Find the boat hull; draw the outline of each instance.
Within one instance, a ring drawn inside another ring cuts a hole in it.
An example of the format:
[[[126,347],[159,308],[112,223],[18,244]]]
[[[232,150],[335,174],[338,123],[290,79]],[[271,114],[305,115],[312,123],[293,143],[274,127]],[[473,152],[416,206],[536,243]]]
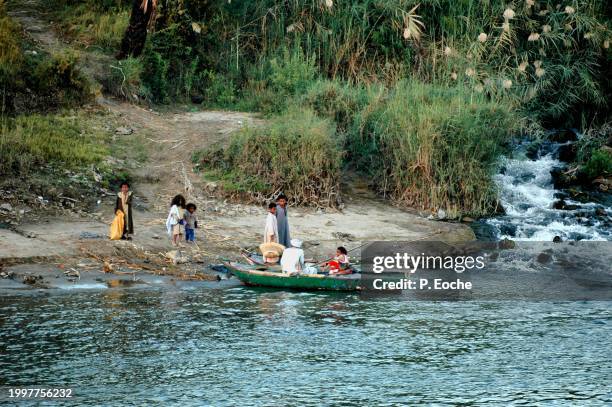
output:
[[[253,265],[247,265],[230,262],[225,264],[232,274],[236,276],[243,283],[250,286],[256,286],[303,290],[355,291],[359,289],[360,276],[356,274],[332,277],[321,275],[289,275],[281,273],[277,271],[269,271],[261,266]]]

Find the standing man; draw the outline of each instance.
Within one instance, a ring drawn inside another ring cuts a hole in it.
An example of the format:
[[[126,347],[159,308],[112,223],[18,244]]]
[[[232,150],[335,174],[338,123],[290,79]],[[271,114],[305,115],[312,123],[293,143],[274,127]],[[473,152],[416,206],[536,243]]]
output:
[[[279,242],[278,229],[278,225],[276,215],[276,204],[271,202],[268,206],[268,212],[265,226],[264,237],[264,243],[270,243],[274,242],[277,243]]]
[[[132,240],[131,236],[133,233],[132,203],[132,193],[129,189],[129,184],[125,181],[120,184],[120,191],[117,196],[115,208],[115,213],[120,209],[124,214],[124,229],[123,233],[122,240]]]
[[[284,194],[280,194],[276,200],[276,213],[278,232],[278,243],[279,243],[287,248],[291,248],[291,240],[290,236],[288,220],[287,215],[287,198]]]

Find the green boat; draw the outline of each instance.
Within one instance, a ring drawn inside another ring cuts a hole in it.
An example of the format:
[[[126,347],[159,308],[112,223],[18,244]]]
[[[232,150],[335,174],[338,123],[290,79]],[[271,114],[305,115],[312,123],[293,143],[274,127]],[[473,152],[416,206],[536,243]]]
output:
[[[254,264],[245,264],[233,262],[223,263],[233,275],[246,285],[304,290],[355,291],[359,289],[360,277],[359,273],[344,275],[330,276],[319,274],[307,274],[289,275],[281,272],[277,265],[271,267]]]

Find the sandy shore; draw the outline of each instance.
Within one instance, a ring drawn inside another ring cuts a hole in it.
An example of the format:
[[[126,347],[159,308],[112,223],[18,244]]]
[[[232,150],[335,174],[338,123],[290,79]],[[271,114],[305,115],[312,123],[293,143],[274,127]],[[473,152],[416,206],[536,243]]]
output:
[[[240,260],[240,249],[254,250],[261,241],[266,212],[258,206],[225,203],[219,199],[211,198],[200,203],[201,217],[197,245],[183,243],[178,251],[170,243],[164,228],[165,212],[137,210],[135,214],[135,235],[133,241],[111,241],[106,237],[112,213],[111,201],[106,201],[101,210],[108,216],[98,217],[58,217],[32,223],[24,222],[12,230],[0,228],[0,262],[4,279],[0,277],[0,289],[22,289],[65,288],[81,284],[81,287],[104,288],[116,280],[132,281],[136,279],[149,284],[154,280],[158,285],[171,284],[177,281],[217,281],[218,274],[209,268],[225,259]],[[322,260],[341,244],[349,248],[360,246],[363,242],[379,240],[443,240],[449,242],[473,240],[473,234],[467,225],[431,221],[376,201],[354,198],[343,211],[319,211],[301,208],[290,208],[290,222],[292,235],[305,241],[307,257]],[[352,257],[359,257],[356,251]],[[117,287],[125,286],[118,282]]]

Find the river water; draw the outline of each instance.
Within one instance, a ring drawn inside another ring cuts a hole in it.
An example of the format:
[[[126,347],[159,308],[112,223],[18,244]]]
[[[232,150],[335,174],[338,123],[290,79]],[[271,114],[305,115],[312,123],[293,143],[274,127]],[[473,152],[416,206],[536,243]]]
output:
[[[125,405],[388,405],[425,403],[485,405],[542,404],[602,405],[612,403],[611,383],[612,373],[612,303],[604,301],[533,302],[517,301],[406,301],[399,297],[366,300],[355,294],[289,292],[231,286],[220,288],[74,290],[69,293],[3,295],[0,301],[0,380],[2,385],[72,386],[79,404],[114,406]]]

